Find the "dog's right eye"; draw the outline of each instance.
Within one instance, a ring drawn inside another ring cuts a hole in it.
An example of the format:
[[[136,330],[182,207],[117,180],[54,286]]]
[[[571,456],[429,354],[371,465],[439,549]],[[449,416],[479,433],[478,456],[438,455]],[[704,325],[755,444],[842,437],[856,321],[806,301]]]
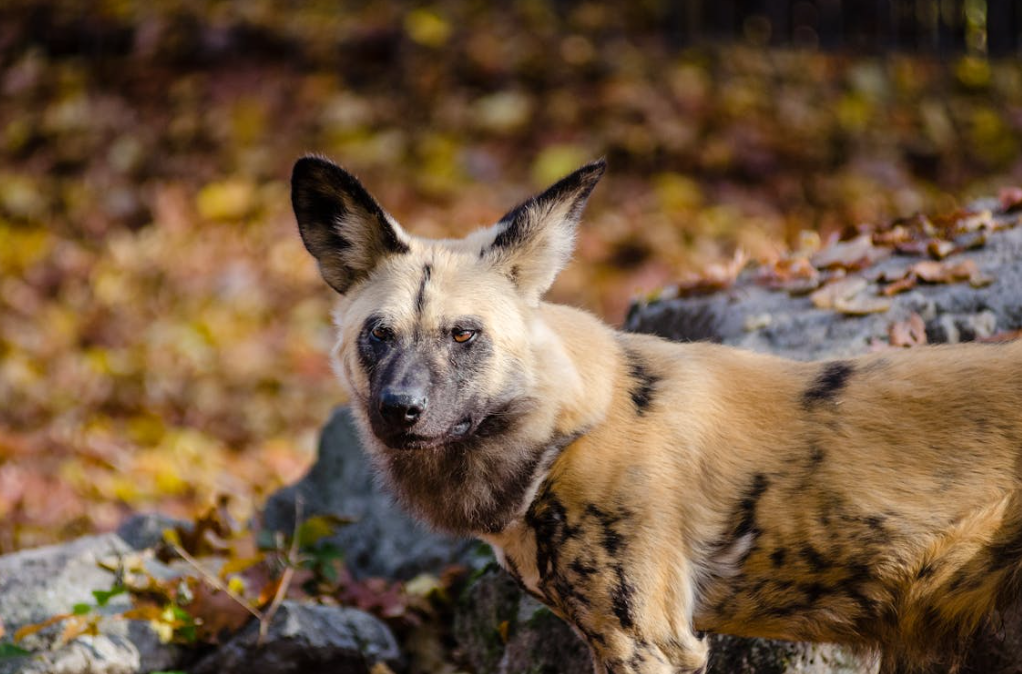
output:
[[[373,339],[377,341],[386,341],[392,338],[392,332],[387,328],[380,326],[376,326],[378,327],[373,328],[370,334]]]

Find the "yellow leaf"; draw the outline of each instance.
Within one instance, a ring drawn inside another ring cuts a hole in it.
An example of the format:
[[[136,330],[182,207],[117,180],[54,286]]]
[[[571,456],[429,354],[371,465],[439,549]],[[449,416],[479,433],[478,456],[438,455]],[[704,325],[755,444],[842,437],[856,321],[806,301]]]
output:
[[[265,559],[265,555],[260,554],[252,556],[240,558],[231,558],[225,561],[219,572],[220,577],[222,578],[244,571],[261,562]]]
[[[172,528],[167,528],[162,531],[163,539],[172,546],[182,547],[182,544],[180,536],[177,530]]]
[[[14,635],[14,641],[18,642],[26,637],[39,632],[46,628],[74,616],[71,614],[60,614],[51,617],[41,622],[23,626],[16,631]]]
[[[502,642],[506,644],[508,640],[509,630],[509,621],[505,620],[499,624],[498,629]]]
[[[66,621],[59,639],[61,643],[67,643],[90,631],[90,626],[91,622],[83,616],[73,616]]]
[[[236,595],[243,596],[245,591],[245,581],[239,576],[236,575],[231,577],[228,583],[228,589]]]
[[[450,24],[436,12],[423,8],[411,11],[407,14],[404,21],[405,30],[413,41],[428,47],[439,47],[446,43],[452,31]]]
[[[196,200],[196,206],[201,216],[206,219],[228,221],[242,219],[254,209],[256,192],[252,184],[245,181],[235,179],[221,182],[212,183],[204,187],[199,193]]]

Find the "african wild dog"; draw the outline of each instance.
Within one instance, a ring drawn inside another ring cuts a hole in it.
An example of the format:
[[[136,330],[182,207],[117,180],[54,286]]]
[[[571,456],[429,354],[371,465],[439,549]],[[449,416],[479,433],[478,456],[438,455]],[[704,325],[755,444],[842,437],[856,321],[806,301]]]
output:
[[[1022,343],[925,348],[824,363],[801,363],[705,343],[681,344],[613,330],[582,310],[544,303],[541,298],[571,255],[575,228],[587,198],[604,171],[603,161],[588,164],[512,210],[495,225],[459,240],[429,241],[406,234],[351,174],[323,159],[306,156],[293,167],[292,199],[304,244],[317,260],[324,279],[338,292],[336,366],[351,395],[369,453],[402,503],[437,529],[478,536],[492,545],[502,565],[529,591],[570,622],[591,647],[597,672],[623,674],[699,673],[708,661],[702,630],[761,637],[846,643],[881,650],[883,672],[907,671],[964,639],[1018,588],[1022,553]]]

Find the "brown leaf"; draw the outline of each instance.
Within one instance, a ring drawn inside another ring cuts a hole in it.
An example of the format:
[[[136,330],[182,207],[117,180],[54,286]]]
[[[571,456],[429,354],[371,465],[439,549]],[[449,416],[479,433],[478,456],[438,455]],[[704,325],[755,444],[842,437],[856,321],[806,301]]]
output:
[[[908,319],[892,323],[888,332],[890,345],[896,347],[910,347],[927,344],[927,338],[925,328],[925,324],[921,317],[917,313],[913,313]]]
[[[228,594],[214,588],[204,581],[196,584],[193,593],[193,601],[184,608],[195,619],[199,629],[199,638],[205,641],[217,642],[222,635],[234,633],[252,618],[251,612]]]
[[[928,240],[912,240],[896,244],[895,250],[902,255],[919,256],[926,254],[928,249]]]
[[[1022,209],[1022,187],[1013,186],[1002,188],[999,192],[999,199],[1002,212],[1007,213],[1012,213]]]
[[[810,298],[816,308],[825,309],[833,309],[839,300],[851,298],[861,292],[868,286],[868,282],[860,276],[853,276],[840,279],[827,284],[811,294]]]
[[[509,620],[505,620],[500,622],[498,626],[498,631],[501,638],[502,643],[506,644],[508,642],[509,630]]]
[[[927,250],[932,257],[939,260],[943,259],[955,251],[957,247],[952,242],[940,239],[930,239],[927,245]]]
[[[998,343],[1011,341],[1022,338],[1022,329],[1018,330],[1008,331],[998,333],[985,337],[979,337],[974,341],[988,343]]]
[[[14,632],[13,640],[17,643],[26,637],[37,633],[53,625],[65,620],[75,617],[73,614],[58,614],[38,623],[31,624],[23,626]]]
[[[849,315],[864,315],[872,313],[881,313],[886,311],[890,308],[891,304],[890,300],[861,293],[849,298],[838,298],[835,302],[833,308],[838,312]]]
[[[86,635],[94,636],[98,634],[98,616],[80,616],[76,615],[69,618],[66,622],[59,638],[61,643],[67,643],[81,636]]]
[[[859,270],[891,255],[890,249],[885,247],[878,247],[873,245],[873,238],[871,234],[863,234],[849,241],[837,243],[814,254],[811,258],[812,264],[819,269],[842,268],[849,270]]]
[[[917,263],[911,267],[911,272],[915,274],[919,279],[928,283],[950,283],[968,279],[978,273],[978,269],[974,260],[961,260],[954,262],[925,261]]]
[[[915,275],[909,274],[897,280],[882,288],[880,291],[884,296],[890,297],[894,295],[911,289],[915,287],[917,282]]]

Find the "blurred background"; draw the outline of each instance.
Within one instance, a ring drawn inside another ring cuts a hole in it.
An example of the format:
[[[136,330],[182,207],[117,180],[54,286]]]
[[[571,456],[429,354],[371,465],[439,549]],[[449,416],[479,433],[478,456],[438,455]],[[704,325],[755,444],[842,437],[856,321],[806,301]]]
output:
[[[631,298],[731,268],[736,259],[768,262],[791,247],[920,211],[940,212],[1022,180],[1022,0],[633,0],[627,3],[571,0],[298,3],[290,0],[5,0],[0,6],[0,553],[116,526],[130,512],[155,509],[186,518],[224,492],[243,518],[269,491],[298,477],[312,461],[317,430],[343,396],[329,369],[331,295],[302,247],[290,211],[288,177],[293,160],[306,151],[325,154],[359,174],[372,193],[414,234],[456,236],[500,217],[511,205],[589,159],[605,154],[611,167],[588,208],[575,261],[556,284],[552,298],[584,307],[619,324]]]

